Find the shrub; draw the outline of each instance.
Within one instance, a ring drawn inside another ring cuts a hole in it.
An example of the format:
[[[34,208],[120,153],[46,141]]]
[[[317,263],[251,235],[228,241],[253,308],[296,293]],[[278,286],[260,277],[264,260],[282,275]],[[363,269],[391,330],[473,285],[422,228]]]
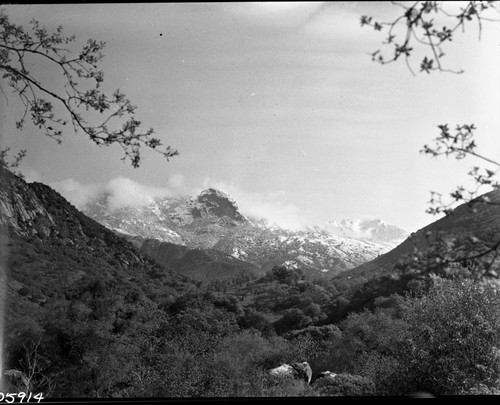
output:
[[[343,373],[331,378],[329,377],[320,379],[316,381],[315,386],[320,395],[329,396],[364,396],[375,395],[375,384],[368,378],[357,375]]]
[[[300,309],[296,308],[292,308],[285,311],[284,316],[274,323],[275,330],[278,334],[282,334],[288,331],[295,329],[300,329],[304,328],[308,326],[312,323],[312,319],[304,314]]]
[[[498,348],[500,341],[500,294],[493,288],[487,285],[482,286],[471,280],[461,279],[454,280],[436,279],[435,285],[431,287],[428,293],[419,298],[407,299],[403,312],[403,318],[409,324],[410,336],[405,345],[400,346],[398,353],[399,363],[405,366],[397,373],[398,381],[394,388],[396,393],[405,392],[426,391],[438,395],[455,395],[483,386],[487,389],[494,389],[500,377],[500,352]]]

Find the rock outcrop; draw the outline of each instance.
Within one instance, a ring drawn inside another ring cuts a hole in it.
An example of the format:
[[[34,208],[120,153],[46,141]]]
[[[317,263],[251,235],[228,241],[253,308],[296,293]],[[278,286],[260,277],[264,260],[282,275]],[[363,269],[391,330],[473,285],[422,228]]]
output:
[[[54,220],[42,202],[25,181],[14,175],[6,169],[0,167],[0,226],[11,229],[18,234],[26,235],[32,235],[37,234],[43,237],[47,236],[56,229]]]
[[[269,370],[269,374],[276,377],[291,377],[299,379],[304,381],[308,384],[312,383],[311,382],[312,376],[312,370],[310,366],[307,362],[298,362],[290,364],[283,364],[278,367]]]

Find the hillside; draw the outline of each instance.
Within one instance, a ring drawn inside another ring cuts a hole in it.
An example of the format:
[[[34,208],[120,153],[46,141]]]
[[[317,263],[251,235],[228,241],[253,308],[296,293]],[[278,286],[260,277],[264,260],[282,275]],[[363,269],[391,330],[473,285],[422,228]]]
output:
[[[402,295],[410,291],[420,291],[432,284],[431,279],[432,274],[444,277],[451,277],[461,275],[481,281],[495,282],[500,272],[500,190],[495,190],[467,203],[459,206],[448,215],[430,224],[411,235],[397,247],[375,259],[332,278],[331,283],[339,290],[341,299],[337,299],[328,321],[335,322],[344,318],[350,312],[371,308],[383,297],[389,297],[394,294]]]
[[[494,242],[500,240],[500,188],[477,198],[469,203],[462,204],[448,215],[411,234],[404,242],[385,254],[371,261],[361,265],[349,271],[349,276],[353,278],[358,277],[370,277],[388,275],[400,261],[405,259],[417,251],[427,252],[438,244],[448,241],[448,249],[453,251],[455,257],[464,257],[477,254],[488,250]],[[488,203],[482,201],[488,199]]]
[[[42,183],[28,183],[4,169],[0,169],[0,222],[2,233],[2,263],[9,269],[8,298],[7,309],[9,318],[17,318],[23,316],[31,316],[43,306],[51,301],[67,297],[85,286],[95,282],[113,285],[113,290],[122,296],[135,291],[150,297],[176,295],[193,283],[189,279],[144,257],[132,244],[80,212],[58,193]]]
[[[263,275],[264,271],[258,266],[243,261],[214,249],[190,249],[186,247],[167,242],[163,242],[153,239],[147,239],[142,244],[140,250],[142,254],[155,260],[156,262],[174,269],[178,272],[194,279],[202,281],[216,280],[225,280],[239,278],[251,278],[259,275]]]

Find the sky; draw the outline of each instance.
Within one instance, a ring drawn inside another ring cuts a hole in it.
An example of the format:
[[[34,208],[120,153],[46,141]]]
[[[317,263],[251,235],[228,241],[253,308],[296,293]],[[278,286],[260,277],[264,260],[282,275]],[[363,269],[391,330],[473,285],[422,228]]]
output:
[[[415,76],[403,62],[381,66],[371,61],[371,53],[381,47],[386,35],[360,25],[360,16],[367,15],[389,21],[402,10],[389,2],[254,2],[182,3],[147,3],[10,5],[4,7],[11,21],[24,26],[34,17],[51,30],[62,24],[65,34],[75,34],[81,43],[88,38],[106,41],[105,57],[102,63],[105,90],[120,89],[138,107],[136,116],[148,127],[154,128],[157,137],[180,152],[168,161],[152,151],[143,151],[141,167],[134,169],[123,161],[120,147],[97,148],[84,136],[69,130],[59,145],[27,124],[21,131],[14,128],[20,105],[8,91],[0,100],[2,142],[13,151],[24,148],[29,152],[19,168],[28,181],[40,181],[54,187],[79,208],[89,197],[105,190],[113,193],[117,204],[144,204],[150,196],[194,195],[211,186],[230,194],[244,214],[261,217],[293,229],[340,219],[374,217],[413,232],[438,219],[426,212],[431,190],[447,194],[458,185],[470,186],[467,173],[473,165],[483,165],[479,159],[433,159],[418,152],[438,135],[437,124],[476,124],[479,150],[492,159],[500,160],[500,23],[483,22],[480,40],[477,25],[471,24],[446,47],[445,66],[465,73],[419,73],[419,60],[410,59]],[[31,66],[41,79],[52,80],[42,65]],[[463,6],[462,2],[451,2],[450,8]]]

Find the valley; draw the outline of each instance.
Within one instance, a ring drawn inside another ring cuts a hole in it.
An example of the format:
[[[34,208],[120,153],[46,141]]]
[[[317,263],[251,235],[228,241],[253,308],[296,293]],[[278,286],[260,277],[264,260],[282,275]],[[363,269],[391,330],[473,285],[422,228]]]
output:
[[[494,294],[499,263],[496,242],[500,239],[498,190],[486,195],[489,204],[482,201],[458,207],[453,213],[410,235],[392,250],[372,239],[375,234],[386,238],[391,227],[375,220],[380,232],[363,230],[365,240],[336,235],[318,228],[299,231],[287,230],[243,216],[229,196],[212,189],[187,199],[154,201],[150,207],[107,209],[103,195],[85,210],[93,219],[70,204],[63,196],[41,183],[29,183],[1,168],[0,221],[2,229],[2,270],[7,276],[5,303],[5,367],[18,373],[37,372],[29,387],[56,397],[228,396],[323,395],[347,391],[353,395],[389,395],[409,390],[414,377],[426,372],[426,368],[414,368],[402,382],[397,377],[408,364],[405,335],[416,339],[427,318],[414,318],[418,307],[445,294],[452,295],[467,308],[487,306],[499,298]],[[292,380],[274,381],[265,370],[305,361],[312,369],[312,382],[303,386]],[[498,303],[478,319],[472,339],[483,339],[497,318]],[[449,313],[458,307],[445,307],[444,300],[433,311],[440,315],[439,325],[447,324]],[[341,232],[361,232],[360,223],[343,221]],[[495,367],[488,358],[466,352],[490,370]],[[26,389],[22,381],[4,380],[12,390]],[[444,393],[430,381],[423,386],[430,392]],[[326,371],[341,376],[328,382],[322,377]],[[362,359],[368,355],[377,359],[377,366]],[[486,346],[489,352],[497,350],[494,341]],[[463,347],[455,355],[460,361]],[[407,236],[396,230],[397,237]]]
[[[0,352],[0,402],[86,403],[91,402],[172,402],[274,400],[408,399],[415,397],[471,398],[500,397],[500,108],[498,95],[500,2],[221,2],[2,4],[0,8]]]

